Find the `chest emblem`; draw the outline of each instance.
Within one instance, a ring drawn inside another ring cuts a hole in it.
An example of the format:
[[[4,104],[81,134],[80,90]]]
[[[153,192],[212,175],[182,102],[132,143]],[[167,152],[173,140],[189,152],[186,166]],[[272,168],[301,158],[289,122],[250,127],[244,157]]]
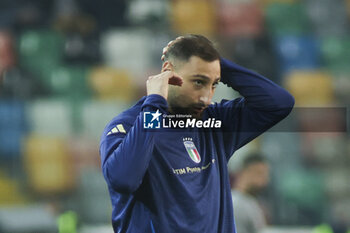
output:
[[[189,156],[195,163],[200,163],[201,159],[200,155],[199,154],[197,149],[192,140],[192,138],[183,138],[183,142]]]

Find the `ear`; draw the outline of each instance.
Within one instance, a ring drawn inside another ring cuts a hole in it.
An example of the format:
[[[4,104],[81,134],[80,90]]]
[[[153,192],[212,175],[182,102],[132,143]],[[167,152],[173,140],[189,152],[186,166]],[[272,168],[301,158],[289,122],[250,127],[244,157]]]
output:
[[[167,61],[165,61],[162,66],[162,68],[161,72],[168,71],[174,71],[174,68],[171,62]]]

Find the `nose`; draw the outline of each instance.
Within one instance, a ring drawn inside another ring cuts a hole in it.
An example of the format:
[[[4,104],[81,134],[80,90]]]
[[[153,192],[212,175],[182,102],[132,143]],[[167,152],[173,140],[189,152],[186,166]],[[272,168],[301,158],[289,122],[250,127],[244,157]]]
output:
[[[203,97],[200,97],[200,102],[204,104],[206,106],[207,106],[211,103],[211,99],[205,96],[201,96]]]
[[[211,89],[209,90],[207,90],[203,91],[203,92],[199,99],[201,103],[202,103],[206,106],[210,105],[211,104],[211,100],[213,95],[213,93]]]

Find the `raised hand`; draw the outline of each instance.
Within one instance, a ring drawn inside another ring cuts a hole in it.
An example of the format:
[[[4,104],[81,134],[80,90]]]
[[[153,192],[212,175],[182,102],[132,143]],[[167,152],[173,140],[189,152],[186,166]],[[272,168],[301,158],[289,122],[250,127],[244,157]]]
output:
[[[168,84],[180,86],[182,85],[182,78],[172,71],[167,70],[157,75],[151,76],[148,79],[146,83],[147,89],[147,95],[156,94],[163,96],[166,100],[168,96]]]

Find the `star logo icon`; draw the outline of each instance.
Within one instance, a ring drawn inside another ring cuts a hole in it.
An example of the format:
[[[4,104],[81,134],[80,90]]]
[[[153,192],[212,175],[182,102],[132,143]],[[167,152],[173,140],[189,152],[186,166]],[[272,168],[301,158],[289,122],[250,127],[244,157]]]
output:
[[[152,123],[154,120],[160,121],[159,120],[159,116],[163,115],[160,113],[159,112],[159,108],[156,112],[151,114],[153,117],[151,120]]]

